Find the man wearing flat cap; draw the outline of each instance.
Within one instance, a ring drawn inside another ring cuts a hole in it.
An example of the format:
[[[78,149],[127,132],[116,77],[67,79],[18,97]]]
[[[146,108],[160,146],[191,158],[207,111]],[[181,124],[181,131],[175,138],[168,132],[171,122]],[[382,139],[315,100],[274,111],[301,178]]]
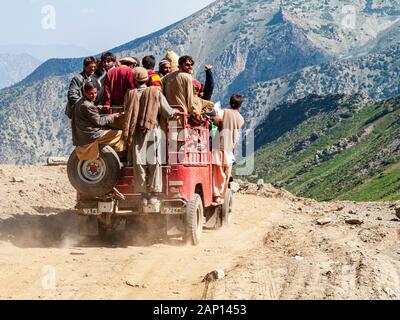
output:
[[[126,57],[121,59],[120,60],[120,64],[123,65],[128,66],[132,68],[136,67],[137,66],[137,62],[135,58],[133,57]]]
[[[164,158],[162,155],[163,150],[162,146],[164,134],[162,133],[161,122],[173,118],[176,114],[176,110],[171,108],[163,94],[155,87],[147,87],[148,77],[148,72],[145,68],[135,67],[132,73],[136,89],[129,89],[125,97],[124,107],[126,116],[123,128],[123,135],[126,141],[132,157],[132,162],[134,170],[134,180],[135,192],[146,194],[163,193],[162,172],[161,166]],[[144,199],[152,201],[155,199]]]

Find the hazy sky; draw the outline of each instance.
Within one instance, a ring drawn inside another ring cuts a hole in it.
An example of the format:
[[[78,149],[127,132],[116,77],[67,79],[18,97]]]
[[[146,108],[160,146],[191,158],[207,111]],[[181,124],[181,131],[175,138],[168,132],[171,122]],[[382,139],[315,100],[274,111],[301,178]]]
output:
[[[98,52],[114,47],[163,28],[186,17],[215,1],[213,0],[118,0],[113,1],[97,0],[12,0],[2,1],[0,25],[1,34],[0,39],[0,45],[21,44],[64,44],[81,46],[94,52]]]

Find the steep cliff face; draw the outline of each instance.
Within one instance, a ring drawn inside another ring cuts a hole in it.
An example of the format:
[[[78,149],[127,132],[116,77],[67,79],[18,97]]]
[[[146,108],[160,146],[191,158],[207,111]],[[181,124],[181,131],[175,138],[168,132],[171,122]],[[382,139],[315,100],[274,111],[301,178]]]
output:
[[[247,97],[247,115],[254,126],[267,115],[267,111],[286,99],[295,99],[309,92],[352,92],[360,90],[376,91],[376,96],[389,96],[396,91],[396,49],[391,57],[381,63],[369,65],[368,61],[377,57],[367,55],[372,51],[390,50],[383,45],[390,38],[393,43],[400,37],[396,32],[400,4],[394,0],[357,0],[349,10],[341,1],[253,0],[219,0],[199,12],[160,31],[125,44],[112,50],[119,56],[141,56],[152,53],[161,58],[169,48],[180,54],[191,54],[196,61],[196,72],[199,79],[204,80],[203,64],[213,63],[217,86],[214,99],[224,101],[234,91],[244,92]],[[0,130],[5,139],[1,145],[0,163],[21,163],[43,161],[46,155],[63,155],[71,152],[70,133],[66,128],[63,112],[66,101],[66,88],[73,74],[81,69],[81,59],[52,59],[43,64],[17,86],[0,91]],[[21,137],[10,133],[13,127],[21,133]],[[338,72],[338,68],[349,70],[349,74]],[[383,69],[389,77],[387,82],[382,80],[385,75]],[[358,61],[365,61],[365,65],[361,68]],[[355,11],[356,23],[352,20]]]
[[[269,26],[268,31],[256,42],[251,43],[250,46],[241,45],[247,53],[245,65],[242,72],[237,75],[224,93],[228,94],[235,91],[239,91],[243,89],[243,85],[248,86],[261,81],[265,81],[285,76],[290,73],[308,66],[315,65],[326,61],[331,58],[327,53],[317,47],[308,39],[306,34],[303,30],[298,28],[293,24],[287,21],[283,21]],[[235,54],[234,50],[229,51]],[[239,57],[239,54],[234,55]]]

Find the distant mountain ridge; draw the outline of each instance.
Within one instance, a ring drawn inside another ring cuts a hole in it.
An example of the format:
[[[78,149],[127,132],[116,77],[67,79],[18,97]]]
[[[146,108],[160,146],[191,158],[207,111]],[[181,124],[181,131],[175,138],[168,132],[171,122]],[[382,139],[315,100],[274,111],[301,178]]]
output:
[[[160,31],[115,48],[114,52],[120,57],[133,55],[140,57],[152,53],[160,59],[169,48],[180,54],[191,54],[196,61],[196,75],[200,80],[204,79],[203,64],[213,63],[217,86],[214,99],[226,102],[230,94],[235,91],[243,92],[247,99],[244,109],[247,122],[254,128],[264,120],[270,110],[288,100],[303,98],[312,92],[324,94],[367,92],[374,97],[388,97],[398,93],[397,68],[398,48],[394,47],[400,37],[397,32],[400,2],[392,0],[360,0],[355,7],[357,11],[357,23],[355,28],[347,28],[342,24],[346,14],[342,9],[347,3],[337,0],[316,1],[282,0],[218,0],[199,12]],[[66,155],[72,150],[70,133],[63,115],[68,83],[74,73],[81,70],[82,59],[53,59],[46,62],[19,84],[0,92],[0,137],[4,142],[0,147],[0,163],[29,163],[43,161],[48,155]],[[20,137],[16,141],[14,132],[18,132]],[[391,42],[392,46],[387,47],[383,44]]]
[[[10,86],[22,80],[33,71],[41,64],[41,61],[28,54],[16,54],[0,53],[0,89],[5,87]]]
[[[28,44],[12,44],[8,45],[0,45],[0,54],[6,53],[9,54],[28,54],[34,57],[39,60],[44,61],[53,58],[58,58],[77,57],[87,55],[91,53],[88,49],[78,46],[74,45],[58,44],[36,45]]]

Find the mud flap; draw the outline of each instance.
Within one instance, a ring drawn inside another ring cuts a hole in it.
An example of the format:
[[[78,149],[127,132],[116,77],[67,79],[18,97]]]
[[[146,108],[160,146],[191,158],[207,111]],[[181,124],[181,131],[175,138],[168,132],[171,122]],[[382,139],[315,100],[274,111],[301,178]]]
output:
[[[80,215],[79,218],[79,234],[82,236],[97,236],[99,235],[99,231],[98,220],[96,216],[86,216]]]
[[[180,215],[167,215],[166,217],[165,215],[166,223],[166,230],[167,236],[179,236],[183,234],[185,230],[184,227],[183,217]]]
[[[216,230],[222,227],[222,211],[221,206],[218,206],[214,207],[209,207],[205,209],[205,214],[206,222],[204,226],[207,229],[212,230]]]

